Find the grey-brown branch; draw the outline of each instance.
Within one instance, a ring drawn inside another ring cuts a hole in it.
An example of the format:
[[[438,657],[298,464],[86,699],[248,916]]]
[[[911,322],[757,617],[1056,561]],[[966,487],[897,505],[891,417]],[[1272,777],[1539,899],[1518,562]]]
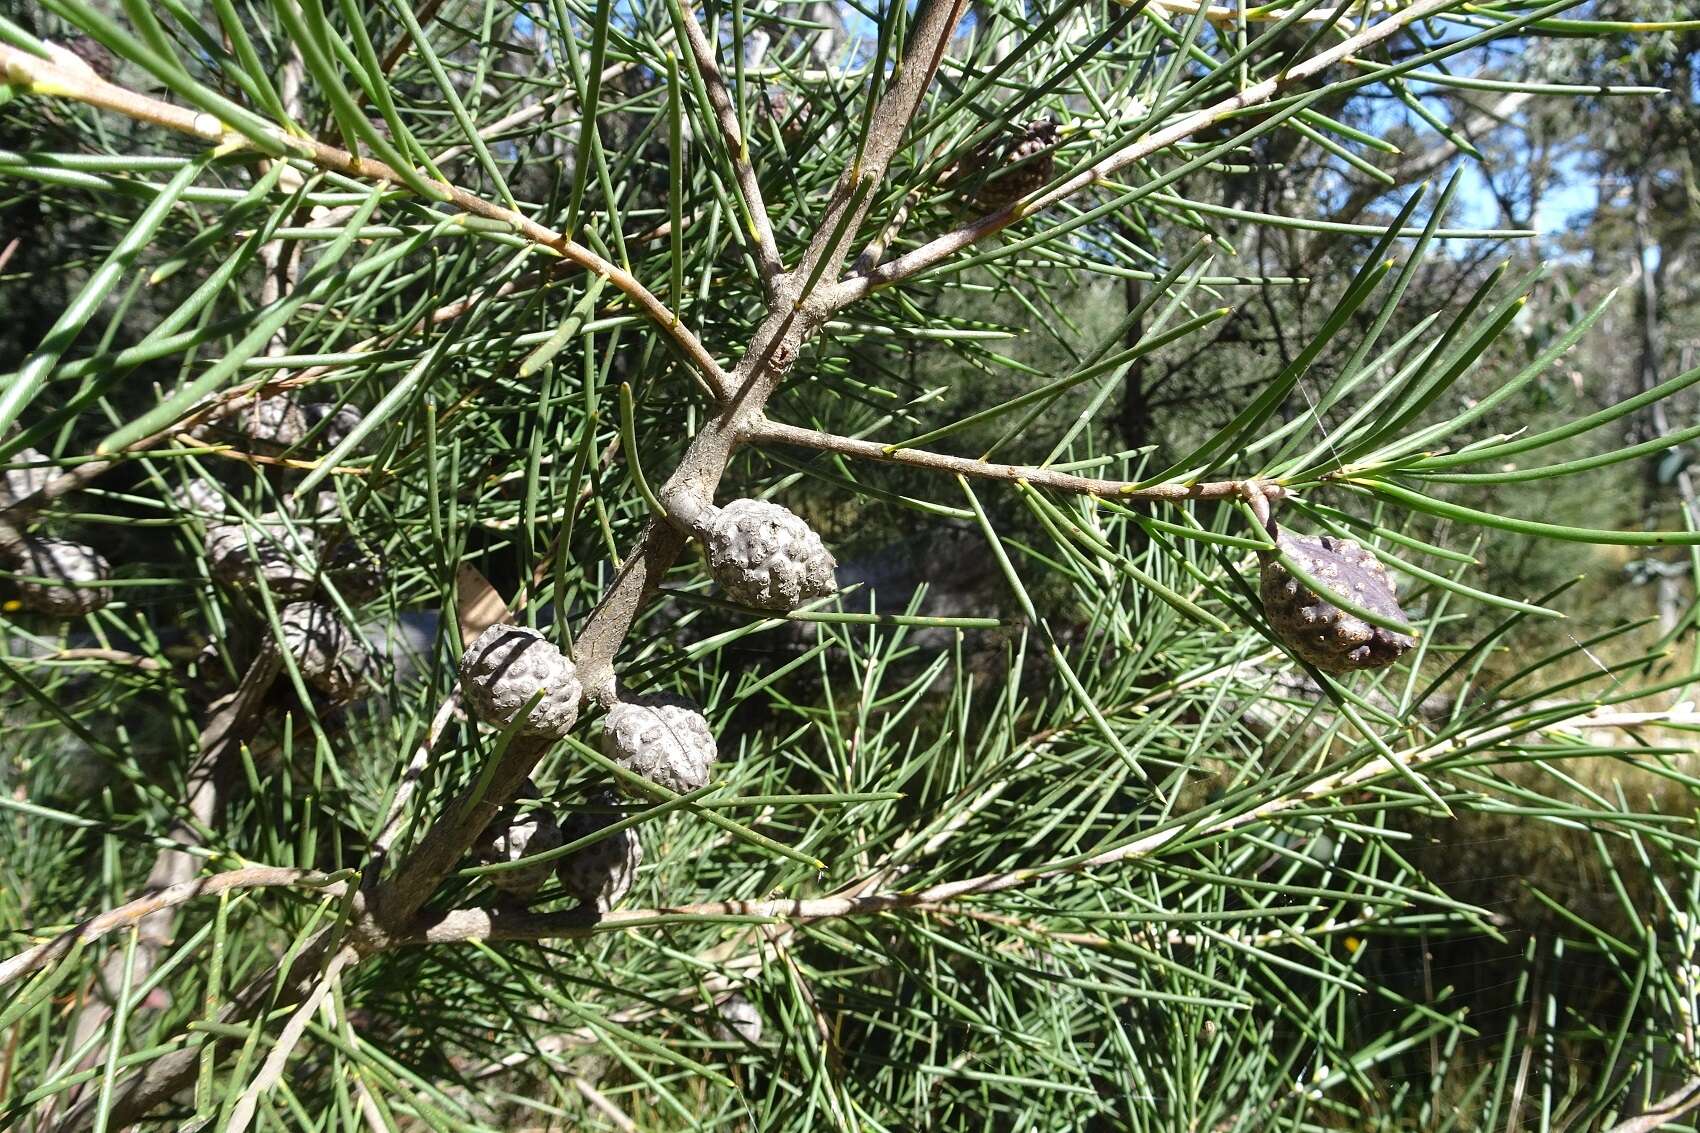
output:
[[[843,436],[764,419],[754,428],[748,439],[755,444],[767,443],[809,448],[878,462],[979,479],[1031,485],[1067,493],[1119,499],[1134,502],[1279,498],[1283,493],[1277,485],[1255,480],[1231,480],[1196,483],[1165,483],[1145,485],[1138,482],[1093,478],[1041,467],[1004,464],[917,449],[893,447],[880,442]]]

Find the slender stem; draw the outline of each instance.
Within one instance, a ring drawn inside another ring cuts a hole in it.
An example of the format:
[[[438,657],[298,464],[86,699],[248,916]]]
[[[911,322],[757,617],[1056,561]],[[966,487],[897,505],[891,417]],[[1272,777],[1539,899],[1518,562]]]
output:
[[[426,178],[425,184],[463,212],[505,224],[522,237],[609,281],[635,303],[675,344],[723,397],[731,393],[730,377],[691,330],[633,275],[584,246],[514,210],[489,202],[458,186]],[[79,70],[0,44],[0,72],[12,84],[116,112],[136,120],[187,133],[222,146],[245,147],[250,144],[211,115],[186,109],[136,92],[101,79],[90,70]],[[264,136],[282,152],[345,175],[404,187],[407,181],[390,165],[269,126]]]
[[[281,1079],[289,1058],[305,1033],[308,1023],[334,985],[342,969],[360,957],[354,948],[345,948],[332,958],[310,993],[296,1008],[274,1044],[259,1072],[238,1098],[224,1127],[225,1133],[244,1133],[252,1119],[260,1097],[274,1088]]]
[[[229,1025],[274,1007],[296,1003],[313,991],[333,956],[342,949],[340,928],[321,929],[300,947],[247,982],[219,1009],[215,1022]],[[121,1083],[112,1093],[110,1129],[121,1129],[139,1121],[146,1113],[193,1081],[202,1053],[198,1044],[182,1045],[149,1062],[141,1072]],[[54,1127],[68,1132],[89,1129],[98,1097],[89,1095],[76,1103]]]
[[[1666,1095],[1651,1104],[1644,1113],[1628,1119],[1611,1127],[1607,1133],[1652,1133],[1676,1122],[1685,1115],[1700,1107],[1700,1076],[1688,1080]]]
[[[639,1126],[603,1094],[582,1077],[574,1075],[570,1080],[577,1091],[623,1133],[639,1133]]]
[[[158,659],[114,649],[98,648],[70,648],[40,655],[14,658],[14,662],[43,664],[68,663],[83,661],[99,661],[150,672],[164,671],[169,667]]]
[[[377,856],[386,855],[402,830],[408,808],[430,762],[432,752],[460,702],[458,688],[449,693],[437,710],[428,728],[403,773],[383,824],[374,842]]]
[[[817,301],[801,294],[801,281],[827,267],[842,265],[871,195],[864,188],[884,177],[965,9],[968,0],[929,0],[918,11],[908,51],[874,113],[859,163],[840,179],[797,270],[774,278],[769,308],[730,378],[732,393],[690,442],[680,463],[656,494],[670,509],[687,511],[709,505],[734,451],[759,425],[765,404],[794,363],[804,342],[820,328],[828,311]],[[586,695],[594,697],[613,685],[615,659],[640,612],[686,545],[687,536],[669,521],[651,521],[575,639],[573,655]],[[443,810],[419,843],[374,894],[378,917],[389,932],[403,931],[496,812],[492,805],[474,806],[465,792]],[[513,744],[492,772],[486,787],[486,799],[510,798],[547,749],[547,744]]]
[[[749,157],[747,141],[742,135],[738,113],[718,66],[714,47],[708,40],[691,4],[686,2],[680,5],[685,33],[732,163],[738,187],[750,214],[751,225],[756,242],[757,263],[763,282],[771,287],[772,282],[784,269],[759,183]]]
[[[1273,21],[1286,16],[1283,5],[1269,4],[1252,7],[1203,3],[1198,0],[1152,0],[1151,7],[1159,11],[1181,15],[1193,15],[1203,6],[1206,20],[1212,23],[1233,25],[1239,20],[1256,21]],[[1335,18],[1335,9],[1320,8],[1299,16],[1298,23],[1322,23]],[[1384,0],[1374,0],[1366,4],[1349,4],[1349,13],[1365,17],[1379,7],[1386,7]],[[1340,26],[1348,28],[1352,27],[1351,14],[1339,19]]]
[[[147,918],[199,898],[216,896],[226,892],[275,887],[306,886],[337,897],[342,894],[342,883],[330,875],[307,869],[261,866],[233,870],[208,877],[180,882],[137,898],[56,934],[53,938],[0,962],[0,988],[51,964],[67,954],[76,943],[88,943],[120,929],[139,924]]]
[[[147,889],[157,893],[180,891],[198,884],[191,880],[200,868],[200,860],[183,849],[200,846],[203,832],[213,827],[220,804],[220,773],[237,752],[240,740],[251,731],[263,700],[282,670],[282,657],[274,643],[268,643],[248,668],[236,690],[222,700],[200,730],[198,750],[185,775],[187,815],[174,821],[168,835],[175,846],[159,851],[147,877]],[[171,942],[175,902],[142,909],[134,922],[137,935],[135,948],[109,953],[97,986],[105,990],[145,981]],[[79,1015],[71,1049],[77,1049],[103,1025],[115,1005],[104,1004]]]
[[[1388,38],[1415,21],[1455,5],[1458,0],[1419,0],[1409,7],[1389,14],[1385,19],[1329,49],[1158,130],[1081,171],[1053,189],[1030,201],[1020,201],[937,237],[918,248],[830,288],[824,300],[833,311],[857,301],[876,288],[890,285],[926,270],[1019,221],[1103,181],[1120,170],[1207,129],[1243,109],[1263,103],[1332,66]]]
[[[1278,487],[1254,480],[1232,480],[1187,484],[1178,483],[1143,486],[1136,482],[1091,478],[1039,467],[992,463],[976,459],[907,448],[895,449],[876,441],[853,438],[764,419],[747,438],[754,444],[770,443],[817,449],[862,459],[981,479],[1029,484],[1062,492],[1144,502],[1246,498],[1258,493],[1281,492]]]

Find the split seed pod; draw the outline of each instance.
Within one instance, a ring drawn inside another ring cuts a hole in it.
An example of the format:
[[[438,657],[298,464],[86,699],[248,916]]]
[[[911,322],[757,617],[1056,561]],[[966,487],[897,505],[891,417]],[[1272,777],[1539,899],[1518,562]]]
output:
[[[812,599],[828,596],[836,591],[836,561],[811,527],[801,518],[778,504],[754,499],[738,499],[723,508],[704,508],[698,519],[698,533],[707,551],[710,573],[733,602],[765,610],[788,611]]]
[[[25,448],[13,454],[10,461],[27,466],[8,469],[0,479],[0,511],[7,509],[38,491],[52,479],[54,471],[50,466],[28,467],[46,461],[47,457],[37,449]]]
[[[1327,673],[1339,673],[1390,666],[1415,645],[1412,637],[1371,624],[1337,606],[1302,583],[1272,555],[1265,555],[1261,564],[1260,594],[1269,622],[1285,643],[1301,658]],[[1279,548],[1303,570],[1361,607],[1398,622],[1408,622],[1386,570],[1370,552],[1353,541],[1326,536],[1306,537],[1282,533],[1277,538]]]
[[[311,591],[316,581],[317,566],[307,532],[293,531],[278,523],[247,524],[236,523],[209,525],[206,535],[206,553],[210,569],[214,576],[232,585],[251,586],[260,575],[272,592],[286,598],[301,598]]]
[[[285,607],[279,614],[284,646],[294,659],[304,679],[332,700],[340,703],[354,699],[359,690],[370,659],[357,634],[349,630],[328,605],[314,602],[295,602]]]
[[[522,735],[555,738],[564,737],[576,721],[582,692],[574,664],[536,630],[504,624],[491,625],[468,647],[460,662],[460,682],[477,717],[493,727],[506,728],[540,689],[544,693],[522,727]]]
[[[62,617],[72,617],[87,614],[106,605],[110,598],[108,589],[89,585],[108,579],[110,571],[107,561],[92,548],[74,541],[43,537],[27,537],[14,549],[15,569],[19,574],[43,581],[20,578],[17,582],[20,602],[28,609]]]
[[[561,860],[557,877],[573,897],[605,913],[619,903],[630,891],[643,858],[643,851],[635,829],[629,828],[580,849]],[[580,812],[568,818],[565,824],[563,844],[591,835],[620,819],[618,814],[593,814]],[[590,803],[604,807],[613,807],[619,799],[612,791],[603,791],[591,796]]]
[[[684,794],[705,786],[718,751],[715,738],[699,707],[684,697],[663,693],[637,696],[615,702],[604,719],[601,745],[603,753],[610,759],[675,793]]]
[[[1003,209],[1047,184],[1054,174],[1054,152],[1059,140],[1059,124],[1048,118],[1031,121],[1019,133],[990,138],[975,147],[943,176],[946,187],[963,189],[975,207],[989,212]]]
[[[482,856],[490,862],[520,862],[527,858],[564,845],[563,834],[554,816],[544,809],[513,810],[504,813],[497,821],[495,833],[482,848]],[[497,871],[483,876],[495,888],[518,897],[530,897],[543,887],[554,870],[554,861],[543,861],[523,868]]]

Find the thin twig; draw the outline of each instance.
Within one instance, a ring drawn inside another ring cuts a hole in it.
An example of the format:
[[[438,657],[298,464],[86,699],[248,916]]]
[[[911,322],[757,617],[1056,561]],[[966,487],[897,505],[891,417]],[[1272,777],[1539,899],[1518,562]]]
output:
[[[725,375],[689,333],[672,325],[670,312],[662,325],[678,340],[682,334],[711,364],[707,372],[728,397],[692,440],[681,463],[661,491],[708,503],[733,454],[794,362],[804,341],[819,329],[828,313],[818,300],[801,294],[803,280],[841,265],[880,180],[902,140],[967,5],[966,0],[930,0],[917,11],[905,55],[872,116],[858,166],[841,176],[797,273],[772,280],[770,305],[732,375]],[[409,855],[371,894],[373,909],[357,913],[364,948],[389,944],[384,927],[404,930],[497,811],[491,800],[510,797],[550,745],[546,742],[515,742],[486,777],[484,798],[476,801],[464,792],[449,804]],[[581,679],[590,693],[612,680],[614,660],[642,607],[685,545],[685,535],[669,523],[652,521],[574,643]],[[184,1048],[158,1058],[115,1091],[111,1114],[115,1127],[132,1122],[183,1087],[195,1073],[199,1052]],[[194,114],[83,75],[64,75],[82,101],[115,109],[211,140],[226,141],[224,129],[208,115]],[[400,181],[392,169],[304,139],[280,138],[277,143],[319,165],[356,176]],[[327,932],[309,942],[281,982],[281,995],[294,1003],[310,992],[331,943]],[[0,66],[12,82],[22,84],[60,69],[12,49],[0,47]],[[243,1017],[259,1007],[279,983],[272,977],[250,983],[220,1013],[220,1021]],[[566,258],[610,268],[588,251],[520,217],[526,234],[545,233]],[[478,215],[509,221],[516,215],[465,194],[454,203]],[[67,1129],[85,1128],[94,1111],[86,1097],[66,1118]],[[659,302],[629,280],[661,310]]]
[[[144,452],[177,437],[187,429],[222,418],[253,399],[307,386],[353,362],[313,366],[293,374],[274,375],[227,389],[167,427],[123,447],[123,456]],[[350,345],[345,353],[354,354],[376,352],[393,346],[408,336],[464,316],[487,300],[504,297],[548,283],[550,271],[526,274],[493,289],[477,291],[434,309],[406,328],[384,336],[373,336]],[[63,470],[27,497],[19,498],[2,513],[7,524],[14,525],[62,497],[91,484],[121,461],[120,455],[107,459],[86,461]],[[317,469],[319,461],[304,461],[235,452],[226,445],[212,448],[212,455],[286,467]]]
[[[764,419],[749,437],[753,443],[773,443],[817,449],[868,460],[981,479],[1028,484],[1057,491],[1141,502],[1246,498],[1253,491],[1267,491],[1274,486],[1256,480],[1233,480],[1188,484],[1142,485],[1136,482],[1091,478],[1039,467],[1001,464],[918,449],[896,448],[874,441],[853,438]]]
[[[201,730],[196,754],[184,776],[188,794],[185,804],[186,816],[175,819],[167,835],[176,846],[159,851],[147,877],[146,890],[159,893],[191,886],[201,861],[183,848],[200,846],[203,832],[213,826],[220,803],[220,771],[238,749],[238,743],[256,717],[256,710],[282,670],[282,657],[275,645],[268,644],[249,666],[236,690],[220,701]],[[140,986],[153,970],[161,954],[171,945],[175,902],[144,909],[134,922],[138,938],[134,950],[111,952],[96,978],[96,993],[109,1002],[87,1009],[78,1018],[70,1049],[80,1049],[106,1021],[112,1010],[110,999],[126,982],[126,961],[129,986]]]
[[[404,770],[384,823],[375,840],[376,851],[381,855],[387,854],[402,829],[403,820],[420,781],[430,761],[431,754],[459,703],[459,694],[457,688],[450,692],[438,708],[427,731]]]
[[[219,1008],[215,1022],[228,1025],[252,1019],[264,1010],[294,1004],[313,990],[342,937],[340,926],[320,930],[293,952],[247,982]],[[202,1052],[198,1044],[181,1045],[147,1063],[138,1074],[122,1082],[113,1092],[108,1129],[121,1129],[140,1120],[147,1112],[194,1080]],[[69,1133],[91,1128],[98,1098],[90,1094],[75,1104],[56,1127]]]
[[[585,1100],[611,1121],[624,1133],[638,1133],[639,1128],[635,1122],[585,1079],[579,1076],[572,1076],[571,1082]]]
[[[90,647],[66,649],[46,654],[16,658],[14,662],[51,664],[84,661],[100,661],[150,672],[164,671],[169,667],[158,659],[120,650]]]
[[[458,909],[399,938],[396,943],[416,945],[485,940],[530,940],[576,938],[682,920],[739,918],[795,924],[898,912],[950,911],[963,899],[1024,888],[1064,876],[1150,858],[1182,839],[1202,840],[1273,819],[1286,812],[1313,804],[1318,799],[1361,787],[1394,771],[1383,758],[1314,781],[1242,811],[1192,823],[1172,825],[1097,853],[1045,867],[989,873],[912,890],[861,892],[859,882],[836,895],[811,899],[704,902],[672,907],[612,911],[601,915],[581,908],[543,915],[503,909]],[[1591,705],[1577,704],[1572,714],[1532,729],[1528,724],[1501,724],[1434,741],[1401,754],[1400,762],[1410,771],[1471,750],[1482,750],[1529,731],[1550,732],[1581,728],[1629,729],[1660,724],[1690,725],[1700,721],[1700,714],[1682,706],[1668,711],[1596,713]]]
[[[421,177],[425,184],[462,212],[506,225],[517,234],[610,281],[645,313],[723,396],[731,393],[730,377],[699,340],[664,303],[629,272],[582,245],[520,213],[488,201],[456,185]],[[133,119],[190,134],[217,145],[247,148],[251,143],[241,135],[228,130],[214,116],[155,99],[104,80],[85,67],[80,71],[62,62],[46,60],[13,47],[0,45],[0,71],[15,85],[120,113]],[[361,179],[405,188],[407,183],[394,167],[269,125],[262,128],[265,139],[280,150],[319,167]],[[61,48],[61,58],[71,57]]]
[[[1691,1078],[1676,1089],[1651,1104],[1646,1112],[1610,1127],[1607,1133],[1650,1133],[1676,1121],[1688,1113],[1700,1107],[1700,1078]]]
[[[318,871],[294,868],[261,866],[243,868],[178,883],[149,893],[82,922],[29,949],[0,962],[0,987],[53,963],[68,953],[76,943],[88,943],[152,916],[197,899],[235,891],[274,887],[307,886],[336,897],[342,894],[342,881]]]
[[[1200,3],[1199,0],[1152,0],[1151,8],[1184,16],[1195,14],[1202,6],[1205,10],[1205,19],[1212,23],[1233,25],[1241,21],[1272,21],[1287,18],[1288,14],[1282,5],[1262,5],[1247,7]],[[1349,30],[1353,25],[1351,15],[1362,17],[1372,14],[1376,9],[1390,6],[1378,0],[1369,3],[1348,5],[1348,15],[1339,18],[1339,26]],[[1336,9],[1320,8],[1301,14],[1296,20],[1300,23],[1322,23],[1336,18]]]
[[[297,1007],[274,1044],[259,1072],[238,1098],[224,1127],[225,1133],[244,1133],[252,1117],[260,1095],[270,1091],[280,1081],[290,1056],[304,1034],[308,1023],[334,985],[343,968],[358,959],[358,953],[351,948],[341,950],[332,958],[310,993]]]
[[[742,134],[737,109],[719,69],[714,48],[708,40],[691,4],[681,4],[685,33],[732,163],[739,190],[749,211],[751,225],[756,242],[757,263],[763,283],[769,285],[784,269],[759,183],[750,160],[747,141]]]

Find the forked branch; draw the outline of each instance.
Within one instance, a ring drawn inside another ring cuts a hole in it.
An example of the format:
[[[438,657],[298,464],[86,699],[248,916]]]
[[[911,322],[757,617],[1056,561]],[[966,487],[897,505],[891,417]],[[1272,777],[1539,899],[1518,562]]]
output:
[[[1333,47],[1219,101],[1140,138],[1029,201],[1020,201],[937,237],[915,249],[838,284],[825,294],[824,300],[834,311],[853,303],[875,289],[905,280],[1004,230],[1011,225],[1103,181],[1120,170],[1187,139],[1249,107],[1263,104],[1332,66],[1387,39],[1418,20],[1456,5],[1459,0],[1418,0]]]
[[[777,276],[767,314],[756,329],[731,378],[733,394],[692,439],[678,466],[660,490],[661,497],[710,504],[732,455],[760,419],[767,402],[825,316],[819,304],[801,293],[807,277],[828,278],[842,265],[878,183],[902,141],[967,5],[966,0],[933,0],[918,11],[908,49],[872,118],[859,163],[842,174],[797,271]],[[573,654],[581,682],[592,695],[613,682],[615,660],[641,610],[686,546],[685,533],[667,521],[652,521],[575,638]],[[496,811],[465,793],[449,804],[376,894],[377,913],[390,932],[404,930]],[[514,743],[490,774],[483,788],[489,799],[510,798],[544,753],[547,745]]]

